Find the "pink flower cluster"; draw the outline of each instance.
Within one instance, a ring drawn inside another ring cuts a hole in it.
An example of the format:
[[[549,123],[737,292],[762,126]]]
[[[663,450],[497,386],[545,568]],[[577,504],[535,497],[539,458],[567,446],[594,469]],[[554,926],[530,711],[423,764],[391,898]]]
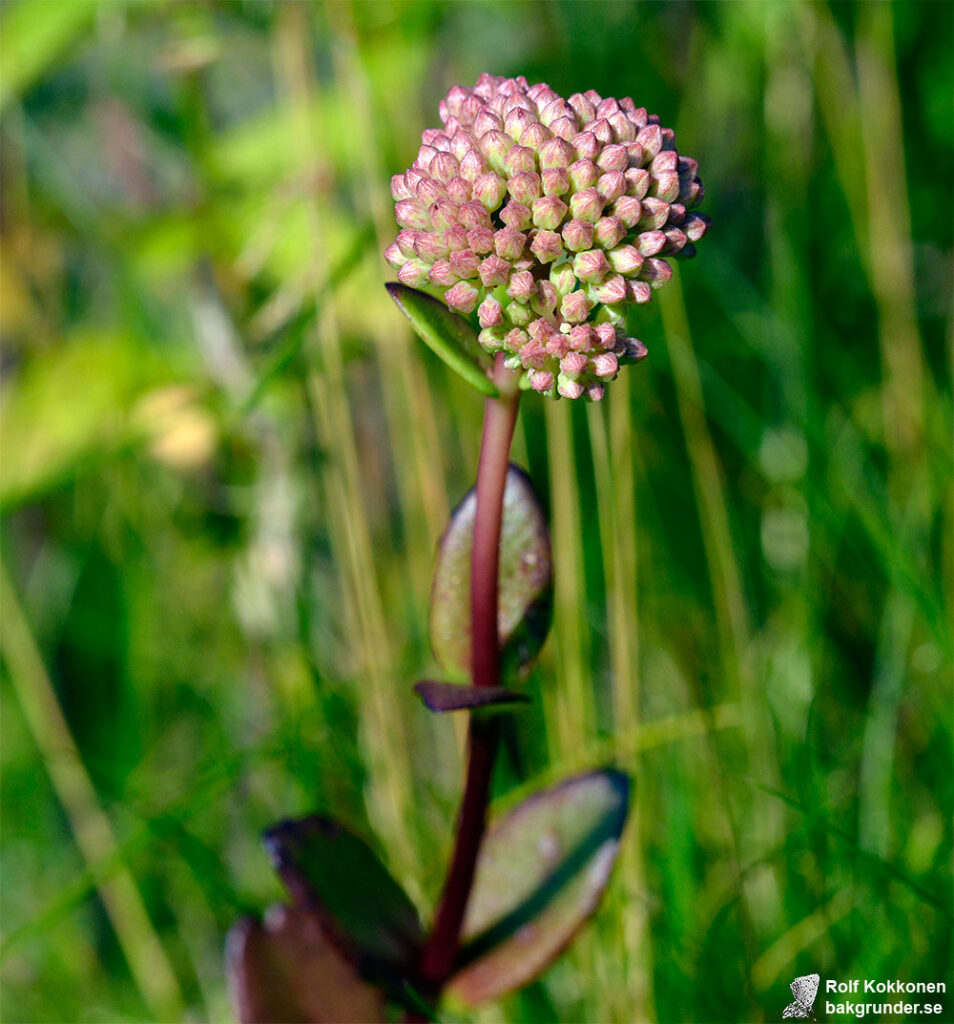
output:
[[[530,87],[524,77],[509,79],[483,74],[472,90],[454,86],[439,106],[442,128],[424,131],[417,159],[409,170],[391,179],[399,233],[384,255],[405,285],[430,291],[461,315],[478,314],[481,345],[490,352],[504,352],[509,367],[525,371],[528,386],[549,396],[598,400],[622,363],[634,362],[647,354],[641,342],[625,335],[625,307],[649,301],[652,291],[672,277],[667,257],[688,258],[709,225],[706,216],[691,212],[704,196],[695,161],[677,154],[673,132],[627,98],[618,101],[590,91],[563,99],[544,83]]]

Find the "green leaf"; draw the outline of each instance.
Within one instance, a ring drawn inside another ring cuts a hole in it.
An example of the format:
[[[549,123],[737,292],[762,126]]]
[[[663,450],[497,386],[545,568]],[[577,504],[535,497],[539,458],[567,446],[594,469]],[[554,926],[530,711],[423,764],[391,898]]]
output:
[[[523,674],[529,669],[546,639],[552,616],[552,562],[550,542],[543,511],[529,478],[519,467],[511,465],[506,479],[500,550],[498,629],[502,651],[504,676]],[[439,547],[431,598],[430,630],[433,652],[447,673],[467,677],[470,664],[470,583],[476,492],[472,487],[454,511]]]
[[[480,345],[472,327],[465,319],[453,313],[438,300],[425,293],[402,284],[393,282],[385,284],[389,294],[410,322],[416,333],[446,364],[483,394],[493,397],[499,396],[499,391],[487,375],[493,361]]]
[[[385,998],[382,991],[364,981],[327,939],[315,914],[285,906],[275,906],[267,913],[263,924],[251,918],[243,919],[230,930],[226,943],[226,970],[240,1024],[282,1024],[286,1022],[307,1022],[311,1024],[372,1024],[387,1019]]]
[[[613,866],[628,809],[629,779],[618,771],[604,770],[577,776],[527,799],[491,828],[482,846],[462,934],[463,944],[458,960],[461,969],[450,981],[448,993],[468,1007],[497,998],[531,981],[559,955],[598,905]]]
[[[424,680],[415,684],[414,690],[429,710],[436,713],[443,713],[448,711],[490,709],[511,706],[518,703],[525,703],[530,700],[529,696],[502,687],[484,686],[478,687],[431,680]]]
[[[354,962],[364,976],[386,985],[401,985],[414,970],[424,938],[416,908],[376,854],[366,843],[333,819],[318,815],[281,823],[265,833],[264,844],[296,906],[316,913],[325,931],[342,954]]]

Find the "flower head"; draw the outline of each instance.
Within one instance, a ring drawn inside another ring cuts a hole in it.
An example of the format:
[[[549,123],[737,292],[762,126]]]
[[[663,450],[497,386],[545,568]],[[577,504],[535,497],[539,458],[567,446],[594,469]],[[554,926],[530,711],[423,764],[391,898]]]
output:
[[[442,129],[425,130],[416,160],[409,170],[391,179],[396,218],[401,230],[384,254],[404,284],[432,292],[456,312],[476,315],[480,325],[479,343],[490,352],[502,352],[510,369],[524,371],[527,385],[547,396],[598,399],[621,365],[645,357],[645,346],[625,334],[626,306],[645,302],[672,274],[667,258],[690,258],[710,221],[694,210],[704,196],[695,161],[677,154],[673,132],[627,97],[618,101],[590,91],[562,98],[543,82],[530,87],[524,77],[509,79],[483,74],[471,90],[455,86],[439,104]]]

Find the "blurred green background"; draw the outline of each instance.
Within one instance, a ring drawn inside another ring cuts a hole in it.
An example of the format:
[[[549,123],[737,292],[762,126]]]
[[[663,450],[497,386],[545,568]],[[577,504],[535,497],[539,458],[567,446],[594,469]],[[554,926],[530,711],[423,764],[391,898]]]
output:
[[[676,129],[678,147],[699,160],[713,226],[698,254],[632,323],[651,358],[620,376],[600,407],[526,398],[515,448],[551,511],[557,578],[555,626],[496,782],[500,797],[592,765],[615,762],[637,778],[635,811],[605,905],[567,957],[525,992],[476,1014],[478,1021],[777,1021],[794,975],[948,981],[944,1020],[952,1020],[951,445],[952,4],[944,3],[93,2],[24,0],[2,4],[2,690],[3,877],[2,1016],[5,1021],[229,1020],[220,949],[230,923],[282,895],[259,844],[259,831],[280,817],[329,808],[372,838],[425,914],[438,893],[460,786],[460,727],[427,715],[409,685],[436,670],[426,643],[427,596],[434,549],[448,513],[475,475],[481,401],[415,341],[381,285],[392,275],[379,254],[394,235],[388,177],[409,165],[446,89],[489,71],[635,99]]]

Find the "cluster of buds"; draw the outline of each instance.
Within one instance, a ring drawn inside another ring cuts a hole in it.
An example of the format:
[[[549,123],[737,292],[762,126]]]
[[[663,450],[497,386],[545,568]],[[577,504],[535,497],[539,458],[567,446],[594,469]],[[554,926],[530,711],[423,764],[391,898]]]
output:
[[[410,170],[391,179],[396,218],[401,230],[384,255],[405,285],[429,291],[461,315],[478,314],[481,345],[490,353],[503,352],[509,368],[524,371],[530,387],[549,396],[598,400],[621,364],[645,357],[645,346],[625,333],[625,307],[650,301],[652,292],[672,276],[666,257],[689,258],[709,224],[706,216],[691,212],[704,196],[695,161],[677,154],[673,132],[629,99],[603,98],[592,90],[563,99],[544,83],[529,86],[525,78],[507,79],[483,74],[473,89],[453,87],[439,106],[443,128],[424,131],[418,156]]]

